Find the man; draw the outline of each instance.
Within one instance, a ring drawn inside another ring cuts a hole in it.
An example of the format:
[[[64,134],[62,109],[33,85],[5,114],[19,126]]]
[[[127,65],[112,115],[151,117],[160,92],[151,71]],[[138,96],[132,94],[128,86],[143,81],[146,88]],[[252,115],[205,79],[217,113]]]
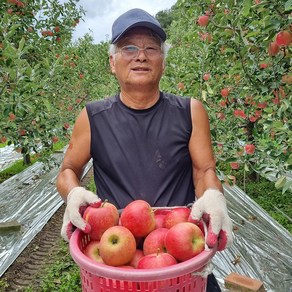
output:
[[[98,207],[105,198],[119,208],[124,208],[131,200],[142,199],[148,201],[151,206],[170,206],[187,205],[197,199],[192,207],[191,216],[193,221],[197,222],[202,218],[209,222],[207,244],[211,247],[217,246],[218,250],[222,250],[232,244],[232,225],[228,213],[221,183],[216,175],[216,167],[212,149],[208,116],[202,104],[197,100],[164,93],[159,90],[159,83],[165,68],[165,59],[167,51],[166,36],[158,21],[142,9],[132,9],[119,17],[113,24],[110,52],[110,66],[120,85],[121,92],[115,96],[99,101],[89,103],[82,111],[76,121],[69,146],[64,159],[57,181],[58,191],[67,204],[61,234],[67,241],[71,235],[73,225],[88,233],[91,227],[81,218],[79,211],[82,206],[92,205]],[[85,165],[93,158],[94,176],[97,191],[97,195],[80,187],[80,181]],[[221,291],[215,279],[210,277],[208,281],[208,291]],[[215,284],[211,286],[212,278]]]

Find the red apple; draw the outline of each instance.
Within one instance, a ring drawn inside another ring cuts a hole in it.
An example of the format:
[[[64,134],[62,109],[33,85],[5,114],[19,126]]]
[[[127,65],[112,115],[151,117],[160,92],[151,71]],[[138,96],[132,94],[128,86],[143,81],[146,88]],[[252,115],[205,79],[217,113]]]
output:
[[[260,63],[259,66],[260,69],[265,69],[269,67],[269,64],[265,63]]]
[[[151,231],[155,229],[155,221],[154,212],[148,202],[141,200],[135,200],[128,204],[123,210],[121,214],[120,219],[121,225],[127,228],[132,232],[135,237],[144,237],[148,235]]]
[[[129,265],[135,268],[137,268],[137,265],[139,261],[143,256],[144,258],[144,254],[142,250],[140,249],[136,249],[135,253],[132,259],[129,263]]]
[[[165,245],[169,254],[171,254],[176,260],[181,262],[189,259],[197,255],[203,251],[205,246],[205,240],[204,235],[201,229],[196,225],[192,223],[188,222],[183,222],[175,225],[170,229],[168,231],[165,237]]]
[[[155,215],[155,220],[156,226],[155,224],[155,229],[160,228],[162,228],[164,226],[164,222],[165,216],[164,214],[155,214],[154,217]]]
[[[238,162],[230,162],[230,164],[231,168],[235,170],[239,169],[240,166]]]
[[[84,250],[84,253],[86,256],[99,263],[104,263],[100,255],[99,249],[100,241],[95,240],[91,240],[87,245]]]
[[[166,253],[161,253],[157,252],[159,253],[155,253],[147,255],[146,255],[139,260],[137,267],[139,269],[148,269],[165,267],[177,264],[177,260],[170,254]]]
[[[199,26],[207,26],[209,21],[209,16],[207,15],[203,15],[198,18],[198,22]]]
[[[180,82],[179,82],[177,86],[179,90],[184,90],[185,88],[184,83]]]
[[[221,94],[223,97],[227,97],[229,94],[229,89],[228,88],[224,88],[221,90]]]
[[[91,240],[100,240],[103,233],[110,227],[114,226],[118,224],[119,216],[118,210],[117,209],[113,204],[106,202],[105,202],[98,208],[88,206],[83,215],[83,218],[88,222],[91,227],[91,230],[89,234]]]
[[[252,144],[246,144],[245,146],[245,150],[247,154],[253,154],[255,150],[255,146]]]
[[[136,242],[134,237],[132,233],[126,227],[120,226],[112,226],[105,231],[101,237],[100,242],[100,254],[105,264],[113,266],[120,266],[128,264],[133,258],[135,254],[136,250]]]
[[[268,53],[270,56],[274,56],[278,54],[280,48],[279,47],[277,43],[275,42],[271,42],[269,45],[268,49]]]
[[[288,31],[283,31],[279,32],[276,36],[276,42],[278,46],[288,46],[292,41],[292,33]]]
[[[57,143],[58,141],[59,140],[57,136],[53,136],[51,139],[53,143]]]
[[[167,252],[165,245],[165,236],[168,231],[168,229],[166,228],[159,228],[152,231],[152,232],[147,235],[144,241],[143,248],[144,255],[152,254],[153,253],[157,253],[157,251],[163,252]]]
[[[203,75],[203,79],[206,81],[208,81],[210,77],[210,73],[206,73]]]
[[[166,216],[165,214],[164,227],[169,229],[176,224],[180,223],[181,222],[187,222],[191,211],[189,208],[185,207],[180,207],[172,209]]]
[[[0,140],[2,144],[3,143],[6,143],[7,139],[5,136],[2,136]]]

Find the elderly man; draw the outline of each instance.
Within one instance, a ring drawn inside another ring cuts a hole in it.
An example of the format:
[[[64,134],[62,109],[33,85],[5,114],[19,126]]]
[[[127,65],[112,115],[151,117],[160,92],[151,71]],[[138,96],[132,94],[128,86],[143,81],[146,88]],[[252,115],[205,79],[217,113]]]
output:
[[[72,137],[57,180],[57,189],[67,204],[61,234],[67,241],[70,237],[73,225],[87,233],[91,228],[81,217],[79,211],[80,207],[90,205],[98,207],[105,198],[119,208],[124,208],[129,202],[139,199],[145,200],[152,206],[172,206],[185,205],[194,202],[191,213],[192,221],[197,222],[202,218],[208,222],[207,244],[211,247],[217,246],[218,250],[222,250],[232,244],[232,225],[228,213],[221,183],[216,174],[216,168],[212,148],[208,116],[202,104],[196,99],[177,96],[160,91],[159,84],[165,68],[165,60],[169,46],[165,42],[167,36],[158,21],[148,13],[140,9],[132,9],[119,17],[113,24],[110,51],[110,66],[120,85],[120,92],[114,96],[87,104],[78,117],[73,130]],[[98,194],[94,194],[80,186],[80,181],[85,165],[93,158],[94,178]],[[221,291],[213,276],[208,278],[208,291]]]

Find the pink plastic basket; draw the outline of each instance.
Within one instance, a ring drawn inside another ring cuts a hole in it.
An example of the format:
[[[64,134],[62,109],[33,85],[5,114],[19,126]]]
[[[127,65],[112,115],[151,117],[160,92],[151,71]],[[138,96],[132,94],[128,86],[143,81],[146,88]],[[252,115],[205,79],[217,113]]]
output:
[[[206,292],[207,279],[199,274],[206,266],[214,255],[217,250],[213,249],[204,251],[192,259],[182,262],[172,266],[156,269],[124,269],[97,263],[83,254],[83,250],[91,239],[77,228],[74,232],[70,240],[70,252],[72,257],[80,269],[82,284],[82,291],[87,292],[116,292],[125,291],[148,292],[152,291],[183,292]]]

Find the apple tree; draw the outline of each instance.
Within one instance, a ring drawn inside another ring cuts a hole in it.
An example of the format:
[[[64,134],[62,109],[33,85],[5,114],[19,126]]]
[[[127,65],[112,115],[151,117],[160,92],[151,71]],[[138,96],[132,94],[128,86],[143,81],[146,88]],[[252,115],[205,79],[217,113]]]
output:
[[[291,1],[273,1],[249,0],[235,1],[221,0],[216,2],[212,0],[198,1],[178,0],[173,10],[175,16],[170,28],[171,42],[173,46],[169,56],[167,69],[162,84],[167,90],[197,98],[203,101],[209,113],[214,147],[218,159],[230,163],[232,168],[237,169],[242,167],[251,174],[266,174],[270,171],[278,173],[277,186],[283,187],[283,191],[287,190],[290,186],[284,175],[287,171],[291,171],[291,105],[291,44],[292,40],[291,23]]]
[[[55,123],[58,118],[54,109],[58,104],[56,92],[58,86],[62,87],[64,77],[59,74],[62,64],[55,58],[56,54],[69,44],[73,31],[83,14],[83,10],[76,6],[76,1],[71,0],[64,4],[60,4],[57,0],[47,0],[25,1],[7,0],[0,8],[1,15],[0,26],[0,73],[1,85],[0,94],[1,98],[0,111],[0,137],[2,142],[13,144],[23,153],[24,163],[29,163],[31,150],[37,153],[45,153],[57,139]],[[58,85],[51,81],[55,78],[59,81]]]

